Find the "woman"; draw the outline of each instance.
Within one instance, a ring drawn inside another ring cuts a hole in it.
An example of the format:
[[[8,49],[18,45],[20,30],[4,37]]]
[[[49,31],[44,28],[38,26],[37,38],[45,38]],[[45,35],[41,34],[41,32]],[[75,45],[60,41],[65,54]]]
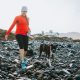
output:
[[[27,12],[27,7],[25,6],[23,6],[21,10],[21,15],[15,17],[14,21],[13,22],[9,29],[8,29],[6,33],[5,38],[7,40],[9,35],[11,31],[14,27],[16,24],[16,30],[15,34],[17,42],[18,42],[19,46],[20,50],[19,48],[20,55],[21,65],[22,69],[26,69],[26,65],[27,63],[26,62],[28,61],[25,61],[25,56],[27,52],[28,46],[28,34],[30,34],[29,21],[29,20],[26,14]]]

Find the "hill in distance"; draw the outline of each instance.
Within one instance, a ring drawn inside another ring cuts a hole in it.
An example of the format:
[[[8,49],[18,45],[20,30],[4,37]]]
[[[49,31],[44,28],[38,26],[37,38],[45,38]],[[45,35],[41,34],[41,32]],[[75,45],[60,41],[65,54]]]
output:
[[[59,33],[58,37],[66,37],[71,38],[75,40],[79,40],[78,39],[80,40],[80,33],[76,32],[69,32],[67,33]],[[5,35],[6,31],[7,30],[0,29],[0,40],[4,40]],[[7,39],[11,40],[15,39],[15,37],[13,33],[10,33],[9,38]],[[51,35],[49,34],[47,33],[47,35]],[[53,35],[55,34],[54,32]]]
[[[76,32],[69,32],[67,33],[61,33],[60,32],[59,37],[66,37],[71,38],[75,40],[76,39],[80,39],[80,33]]]

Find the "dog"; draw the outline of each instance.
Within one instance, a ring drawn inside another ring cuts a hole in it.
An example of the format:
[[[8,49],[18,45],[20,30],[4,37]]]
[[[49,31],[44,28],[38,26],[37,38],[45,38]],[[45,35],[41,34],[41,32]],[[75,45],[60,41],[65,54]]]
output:
[[[47,58],[49,59],[52,51],[54,53],[56,50],[58,45],[50,44],[46,44],[42,43],[44,44],[40,44],[39,52],[40,51],[39,57],[41,57],[42,52],[45,52]]]

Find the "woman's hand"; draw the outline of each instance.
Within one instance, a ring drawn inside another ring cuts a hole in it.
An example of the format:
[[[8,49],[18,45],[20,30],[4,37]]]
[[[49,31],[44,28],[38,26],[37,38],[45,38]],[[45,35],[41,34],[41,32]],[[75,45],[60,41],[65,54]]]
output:
[[[31,34],[31,31],[29,29],[28,34],[32,35]]]
[[[30,29],[27,34],[27,36],[29,36],[30,38],[31,33]]]
[[[8,38],[8,35],[5,35],[5,40],[9,39]]]

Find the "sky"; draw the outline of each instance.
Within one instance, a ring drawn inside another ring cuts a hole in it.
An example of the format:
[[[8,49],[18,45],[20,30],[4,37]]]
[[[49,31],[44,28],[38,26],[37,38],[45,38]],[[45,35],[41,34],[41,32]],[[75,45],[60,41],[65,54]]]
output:
[[[50,30],[52,30],[54,32],[64,33],[69,32],[80,32],[80,0],[1,0],[0,3],[0,28],[3,29],[4,29],[8,30],[13,21],[15,17],[16,16],[21,14],[21,10],[22,6],[27,6],[28,10],[28,13],[27,14],[29,18],[30,22],[30,26],[32,34],[39,33],[43,32],[41,31],[48,32]],[[14,27],[13,32],[15,29]]]

